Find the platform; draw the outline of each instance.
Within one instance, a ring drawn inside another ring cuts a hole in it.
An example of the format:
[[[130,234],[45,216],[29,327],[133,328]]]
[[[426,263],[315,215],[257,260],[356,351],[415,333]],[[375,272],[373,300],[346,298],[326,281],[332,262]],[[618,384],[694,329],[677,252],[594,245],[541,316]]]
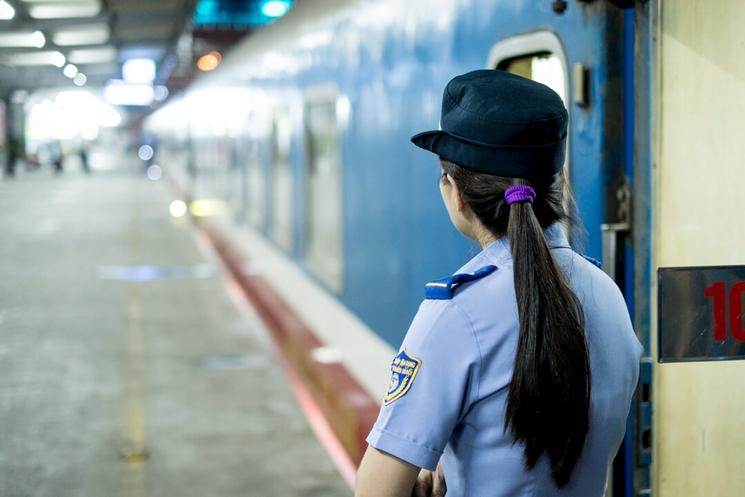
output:
[[[43,171],[0,182],[0,338],[0,496],[39,496],[246,496],[344,496],[352,493],[315,436],[294,397],[259,319],[250,307],[239,307],[229,298],[222,267],[214,255],[199,249],[190,220],[169,216],[170,193],[165,182],[152,182],[132,169],[105,171],[87,177],[73,170],[56,177]]]

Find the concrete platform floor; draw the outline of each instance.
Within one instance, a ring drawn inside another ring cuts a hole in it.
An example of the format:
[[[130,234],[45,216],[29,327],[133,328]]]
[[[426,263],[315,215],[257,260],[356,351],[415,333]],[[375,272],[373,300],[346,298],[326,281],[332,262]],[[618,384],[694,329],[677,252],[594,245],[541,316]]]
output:
[[[171,198],[168,186],[125,171],[109,171],[87,177],[73,170],[56,177],[42,170],[0,182],[0,497],[151,497],[233,497],[331,497],[351,494],[311,431],[265,339],[260,324],[251,312],[240,312],[228,298],[220,268],[197,248],[188,219],[172,219],[167,211]]]

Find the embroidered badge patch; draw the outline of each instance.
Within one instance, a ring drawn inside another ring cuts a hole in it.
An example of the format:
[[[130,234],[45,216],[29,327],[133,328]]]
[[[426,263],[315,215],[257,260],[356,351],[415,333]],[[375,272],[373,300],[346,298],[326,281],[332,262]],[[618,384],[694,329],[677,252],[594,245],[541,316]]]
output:
[[[384,398],[384,406],[389,405],[406,394],[409,390],[422,363],[421,360],[407,354],[405,349],[394,358],[391,367],[392,374],[389,388]]]

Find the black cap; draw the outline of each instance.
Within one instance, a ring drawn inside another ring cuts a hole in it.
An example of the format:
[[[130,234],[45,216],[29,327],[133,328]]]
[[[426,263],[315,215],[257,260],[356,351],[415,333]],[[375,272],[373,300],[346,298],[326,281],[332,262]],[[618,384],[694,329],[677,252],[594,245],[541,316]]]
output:
[[[548,87],[535,81],[500,70],[477,70],[453,78],[447,85],[443,94],[441,118],[441,130],[423,132],[412,136],[411,141],[417,146],[430,151],[449,161],[478,172],[500,176],[529,178],[553,175],[562,169],[565,157],[568,115],[560,96]]]

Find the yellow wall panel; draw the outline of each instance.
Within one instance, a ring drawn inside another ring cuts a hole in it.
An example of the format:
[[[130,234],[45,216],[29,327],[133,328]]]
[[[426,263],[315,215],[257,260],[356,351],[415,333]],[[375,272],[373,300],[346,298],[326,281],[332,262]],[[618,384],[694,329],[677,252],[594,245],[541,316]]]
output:
[[[741,0],[667,0],[661,2],[658,27],[657,66],[657,169],[655,173],[655,265],[662,266],[745,264],[745,61],[745,2]],[[745,497],[745,361],[659,365],[656,369],[655,392],[655,440],[654,495],[661,497]]]

